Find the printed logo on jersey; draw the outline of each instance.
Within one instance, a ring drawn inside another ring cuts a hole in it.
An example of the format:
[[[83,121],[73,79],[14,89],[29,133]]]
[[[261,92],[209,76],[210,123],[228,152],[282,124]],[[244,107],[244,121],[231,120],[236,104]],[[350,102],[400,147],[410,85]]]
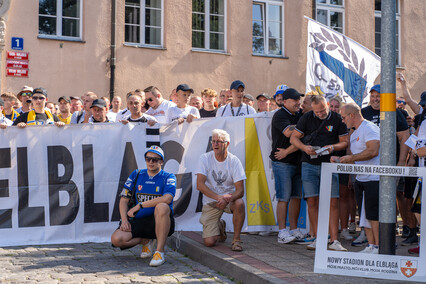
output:
[[[226,173],[222,173],[222,171],[219,171],[217,174],[213,169],[212,174],[213,178],[216,182],[218,187],[219,186],[223,186],[223,182],[225,182],[227,178],[228,174]]]
[[[138,185],[138,191],[141,191],[142,189],[142,185]]]
[[[125,183],[125,186],[130,188],[132,184],[132,179],[128,178]]]
[[[130,190],[129,190],[125,188],[124,187],[120,195],[122,197],[131,197],[131,195]]]
[[[173,178],[168,178],[166,184],[169,185],[176,186],[176,180]]]
[[[137,193],[136,195],[138,202],[139,203],[147,201],[152,200],[154,199],[163,196],[160,194],[145,194]]]
[[[145,181],[145,184],[155,184],[155,182],[153,181]]]
[[[326,129],[330,132],[332,132],[333,128],[333,126],[329,125],[331,126],[326,126]]]

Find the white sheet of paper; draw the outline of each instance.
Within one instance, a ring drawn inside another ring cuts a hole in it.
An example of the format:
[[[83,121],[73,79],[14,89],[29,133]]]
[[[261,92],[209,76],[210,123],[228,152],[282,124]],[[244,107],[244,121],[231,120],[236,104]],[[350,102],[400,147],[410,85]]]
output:
[[[415,149],[416,144],[418,139],[418,137],[413,134],[406,140],[405,145],[406,145],[412,149]]]

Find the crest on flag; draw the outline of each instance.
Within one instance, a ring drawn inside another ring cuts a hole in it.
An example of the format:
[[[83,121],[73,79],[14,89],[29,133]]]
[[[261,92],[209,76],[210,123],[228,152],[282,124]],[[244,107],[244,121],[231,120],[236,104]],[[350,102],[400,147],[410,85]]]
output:
[[[369,90],[374,84],[376,78],[380,72],[380,57],[368,49],[342,34],[318,22],[306,17],[309,21],[308,26],[307,57],[306,80],[306,92],[316,91],[320,94],[325,96],[327,100],[337,95],[341,97],[344,103],[354,102],[361,107],[366,106],[369,100]]]
[[[407,277],[407,278],[411,277],[416,273],[417,269],[417,261],[413,260],[401,259],[400,269],[403,275]]]

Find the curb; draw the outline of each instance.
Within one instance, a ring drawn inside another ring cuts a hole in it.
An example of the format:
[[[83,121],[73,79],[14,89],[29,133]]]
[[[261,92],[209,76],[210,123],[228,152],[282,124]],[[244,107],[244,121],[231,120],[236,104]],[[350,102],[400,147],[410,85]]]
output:
[[[198,262],[218,272],[225,274],[226,276],[234,278],[235,282],[250,283],[292,283],[280,279],[250,265],[242,262],[234,258],[210,248],[204,246],[198,242],[182,234],[176,235],[176,233],[167,239],[167,244],[172,248]]]

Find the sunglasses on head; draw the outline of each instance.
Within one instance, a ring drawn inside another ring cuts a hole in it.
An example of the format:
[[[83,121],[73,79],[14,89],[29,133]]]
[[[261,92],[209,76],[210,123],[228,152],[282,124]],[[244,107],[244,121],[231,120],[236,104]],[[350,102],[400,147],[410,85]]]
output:
[[[154,163],[158,162],[162,160],[161,158],[153,157],[145,157],[145,161],[148,162],[154,162]]]

